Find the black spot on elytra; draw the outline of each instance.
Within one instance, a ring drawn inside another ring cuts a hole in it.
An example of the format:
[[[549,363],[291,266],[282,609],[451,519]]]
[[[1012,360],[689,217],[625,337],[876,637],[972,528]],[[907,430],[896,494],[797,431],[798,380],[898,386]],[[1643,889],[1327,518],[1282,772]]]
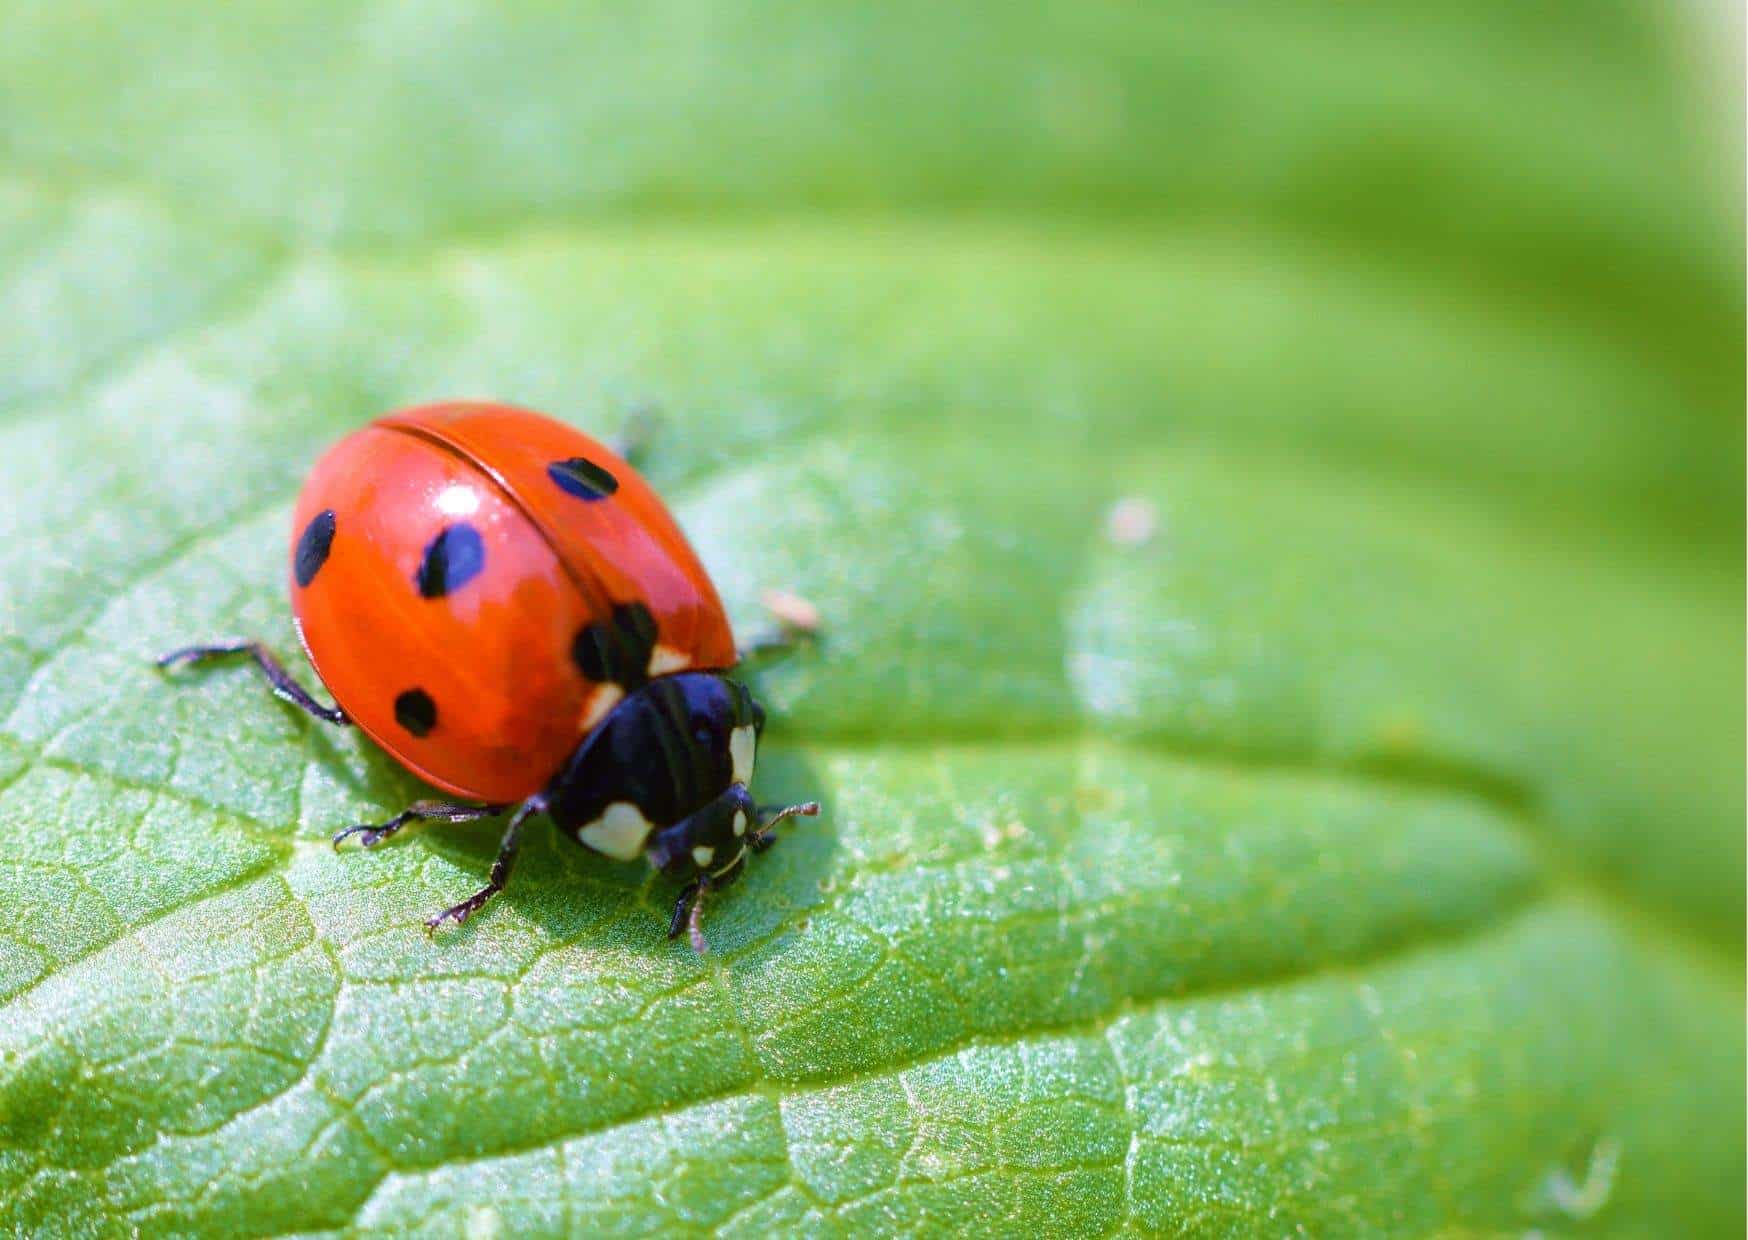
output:
[[[294,576],[299,587],[308,587],[324,564],[329,554],[336,527],[334,510],[326,509],[313,517],[299,537],[294,558]]]
[[[485,550],[482,537],[472,525],[460,523],[444,527],[427,547],[414,580],[424,598],[437,598],[459,588],[479,574],[485,564]]]
[[[429,695],[421,689],[415,688],[404,691],[396,697],[394,706],[396,719],[400,726],[416,737],[425,737],[434,727],[437,720],[437,712],[435,704]]]
[[[643,603],[617,605],[608,619],[583,626],[572,643],[572,657],[584,677],[592,682],[619,684],[629,691],[647,681],[648,665],[657,640],[657,623]]]
[[[569,494],[587,500],[599,500],[611,495],[618,489],[618,480],[607,470],[581,456],[548,464],[547,472],[554,483]]]

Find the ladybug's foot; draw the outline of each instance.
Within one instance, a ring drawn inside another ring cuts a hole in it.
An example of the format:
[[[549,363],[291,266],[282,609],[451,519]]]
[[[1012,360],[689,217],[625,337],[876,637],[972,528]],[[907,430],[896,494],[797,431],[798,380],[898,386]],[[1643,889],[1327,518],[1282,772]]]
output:
[[[503,888],[488,884],[466,900],[425,921],[425,926],[428,934],[434,934],[445,922],[452,922],[458,926],[462,924],[499,892]]]
[[[358,836],[361,848],[369,849],[393,835],[410,822],[417,821],[417,816],[408,810],[381,824],[357,824],[341,829],[332,836],[332,846],[337,852],[345,840]]]
[[[337,725],[345,725],[351,722],[338,707],[324,706],[296,681],[264,644],[250,639],[229,639],[219,642],[181,648],[167,652],[155,660],[158,667],[166,669],[202,663],[218,658],[241,654],[250,656],[276,696],[322,721]]]
[[[678,937],[683,928],[688,932],[692,949],[699,955],[707,954],[709,947],[701,928],[701,922],[704,898],[712,886],[710,876],[703,876],[689,884],[682,890],[674,908],[667,937],[671,940]]]
[[[798,816],[817,816],[820,812],[820,805],[816,800],[779,808],[761,807],[759,811],[760,827],[748,837],[748,846],[757,854],[767,850],[777,842],[777,837],[773,829],[784,820]]]
[[[486,885],[467,899],[426,920],[425,925],[428,934],[432,934],[446,922],[463,923],[504,889],[514,865],[519,848],[522,826],[529,817],[546,809],[547,803],[544,795],[537,795],[522,802],[511,819],[501,840],[499,852],[491,867]]]
[[[342,829],[331,838],[336,851],[344,841],[356,835],[362,848],[370,848],[394,835],[407,825],[425,821],[438,821],[457,823],[472,821],[501,814],[508,807],[501,804],[473,805],[422,799],[386,822],[379,824],[358,824]]]

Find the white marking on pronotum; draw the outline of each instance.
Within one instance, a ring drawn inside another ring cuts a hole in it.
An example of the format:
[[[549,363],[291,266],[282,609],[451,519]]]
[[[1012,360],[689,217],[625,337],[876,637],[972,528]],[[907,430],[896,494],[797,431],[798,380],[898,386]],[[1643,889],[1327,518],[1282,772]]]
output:
[[[690,658],[685,653],[658,643],[652,650],[647,669],[649,677],[658,677],[682,670],[690,665]]]
[[[747,828],[747,819],[744,811],[737,810],[732,821],[732,827],[733,833],[736,837],[740,837],[744,835]]]
[[[651,830],[651,825],[636,806],[629,802],[621,801],[610,804],[600,818],[584,826],[579,832],[579,838],[591,848],[613,859],[627,861],[635,859],[640,853]]]
[[[730,740],[730,752],[733,770],[732,781],[748,786],[753,776],[756,754],[757,735],[753,725],[743,725],[732,729]]]
[[[715,851],[712,847],[700,845],[692,848],[692,856],[695,863],[699,868],[707,867],[714,859]]]
[[[624,689],[617,684],[605,683],[596,686],[588,701],[580,723],[579,732],[585,735],[593,730],[609,711],[621,701],[625,695]]]

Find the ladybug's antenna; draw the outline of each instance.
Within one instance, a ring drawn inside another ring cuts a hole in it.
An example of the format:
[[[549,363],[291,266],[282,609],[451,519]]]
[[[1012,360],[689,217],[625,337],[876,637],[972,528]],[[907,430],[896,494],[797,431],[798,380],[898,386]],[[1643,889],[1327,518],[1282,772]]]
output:
[[[818,816],[821,807],[818,801],[810,801],[777,809],[761,822],[761,830],[768,830],[786,819],[797,816]]]
[[[772,810],[760,809],[760,828],[748,838],[748,842],[755,852],[761,852],[776,842],[772,830],[784,820],[798,816],[817,816],[820,812],[820,802],[811,801]]]

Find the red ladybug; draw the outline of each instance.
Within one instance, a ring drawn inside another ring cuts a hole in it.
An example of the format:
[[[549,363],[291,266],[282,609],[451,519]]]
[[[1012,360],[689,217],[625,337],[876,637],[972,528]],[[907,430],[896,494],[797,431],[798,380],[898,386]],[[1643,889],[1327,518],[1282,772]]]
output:
[[[514,810],[485,888],[425,923],[463,922],[503,888],[514,862],[524,821],[542,811],[581,845],[621,861],[643,854],[662,872],[689,880],[675,907],[669,937],[689,925],[696,948],[703,896],[739,875],[747,853],[771,844],[770,826],[791,815],[818,813],[816,802],[761,813],[748,792],[765,713],[745,687],[725,674],[738,662],[733,635],[714,586],[662,500],[622,457],[570,426],[526,410],[477,401],[415,407],[383,417],[339,442],[315,466],[296,504],[290,590],[300,640],[337,707],[318,704],[258,641],[228,641],[176,650],[159,658],[161,667],[247,652],[279,696],[333,725],[355,723],[407,769],[462,801],[420,801],[385,823],[350,826],[333,837],[372,847],[412,821],[469,821]]]

